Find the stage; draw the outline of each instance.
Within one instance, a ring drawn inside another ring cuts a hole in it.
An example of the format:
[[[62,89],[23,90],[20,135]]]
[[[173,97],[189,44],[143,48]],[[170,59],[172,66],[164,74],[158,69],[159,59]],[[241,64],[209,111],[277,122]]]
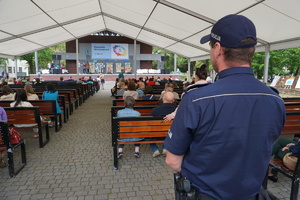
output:
[[[78,80],[78,78],[84,78],[82,77],[89,78],[90,75],[93,78],[98,78],[96,77],[100,75],[98,74],[78,74],[80,75],[74,74],[41,74],[40,76],[42,80],[48,80],[46,81],[52,80],[56,80],[56,81],[60,80],[60,76],[64,78],[64,80],[68,80],[71,76],[74,80]],[[124,74],[125,79],[131,78],[135,78],[138,79],[141,77],[145,78],[146,76],[149,78],[150,78],[153,76],[156,80],[159,76],[162,81],[164,77],[165,78],[168,79],[171,75],[173,81],[174,80],[180,80],[181,75],[179,74],[136,74]],[[118,79],[118,74],[104,74],[104,77],[105,81],[115,81],[117,77]],[[33,79],[37,78],[37,75],[35,74],[30,74],[30,80],[33,81]]]

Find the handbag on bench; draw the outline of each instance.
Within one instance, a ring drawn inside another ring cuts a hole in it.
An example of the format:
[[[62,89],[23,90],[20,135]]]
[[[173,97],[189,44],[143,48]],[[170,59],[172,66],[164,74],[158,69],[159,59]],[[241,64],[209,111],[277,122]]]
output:
[[[283,158],[283,162],[285,166],[291,170],[294,170],[297,162],[298,160],[298,158],[292,155],[292,152],[290,152],[286,154]]]
[[[10,131],[10,143],[14,145],[19,143],[20,142],[22,137],[20,133],[18,132],[13,128],[11,128]]]

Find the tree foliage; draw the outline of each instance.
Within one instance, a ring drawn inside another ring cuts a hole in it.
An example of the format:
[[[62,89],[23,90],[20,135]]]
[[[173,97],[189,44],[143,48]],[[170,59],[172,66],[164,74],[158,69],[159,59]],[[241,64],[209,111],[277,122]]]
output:
[[[269,65],[268,72],[269,76],[277,75],[281,75],[292,74],[295,76],[299,74],[300,68],[300,48],[294,48],[290,49],[286,49],[274,51],[270,51]],[[257,78],[260,79],[263,77],[265,61],[265,52],[258,52],[260,53],[255,53],[253,59],[252,63],[252,67]],[[165,62],[165,69],[169,69],[170,71],[174,71],[174,54],[160,49],[155,47],[154,46],[153,53],[165,54],[164,55],[169,57],[169,61]],[[197,68],[204,64],[208,65],[208,69],[211,73],[213,69],[210,60],[207,60],[198,61],[194,62],[191,62],[191,76],[193,75],[193,71]],[[177,59],[177,68],[182,72],[187,72],[188,68],[188,59],[178,56]],[[156,64],[154,62],[154,68],[158,67],[157,66],[157,61]]]
[[[65,53],[66,51],[65,43],[64,43],[38,51],[38,61],[39,69],[47,68],[47,66],[48,62],[52,62],[52,54],[55,53]],[[29,68],[29,72],[30,74],[34,74],[36,72],[35,63],[35,52],[20,56],[20,58],[18,59],[25,60],[26,60]]]
[[[0,58],[0,65],[5,65],[6,67],[7,61],[9,59],[6,58]]]

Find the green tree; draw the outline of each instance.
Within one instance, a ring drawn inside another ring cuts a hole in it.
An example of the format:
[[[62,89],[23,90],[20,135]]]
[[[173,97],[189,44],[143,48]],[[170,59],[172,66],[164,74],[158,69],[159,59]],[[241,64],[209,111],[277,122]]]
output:
[[[52,54],[55,53],[64,53],[66,52],[66,48],[65,43],[64,43],[38,51],[38,57],[39,69],[47,68],[47,63],[52,61]],[[31,53],[24,55],[20,56],[20,58],[18,59],[25,60],[26,60],[29,67],[29,72],[30,74],[34,74],[36,70],[35,65],[35,53]]]
[[[6,58],[0,58],[0,65],[2,65],[6,66],[7,62],[8,59]]]

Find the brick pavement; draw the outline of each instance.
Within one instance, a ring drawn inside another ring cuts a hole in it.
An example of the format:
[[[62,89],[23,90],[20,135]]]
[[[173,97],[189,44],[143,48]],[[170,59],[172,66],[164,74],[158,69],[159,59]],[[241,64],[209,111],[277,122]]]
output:
[[[149,146],[145,144],[141,145],[141,157],[137,159],[133,154],[134,149],[133,145],[125,145],[124,156],[119,163],[119,170],[114,170],[111,142],[111,134],[110,111],[111,101],[110,92],[113,82],[106,82],[106,90],[102,90],[90,98],[71,115],[70,119],[67,123],[63,124],[63,128],[57,133],[51,128],[50,141],[44,148],[38,148],[38,141],[33,136],[31,131],[22,131],[22,135],[26,140],[26,148],[28,165],[14,178],[8,179],[7,169],[0,169],[0,200],[24,200],[28,199],[33,200],[37,199],[54,200],[98,200],[102,199],[147,200],[169,200],[174,199],[173,180],[173,176],[172,172],[166,165],[162,156],[154,159],[150,150]],[[274,192],[280,199],[289,200],[289,190],[291,181],[279,175],[279,183],[269,183],[270,191]]]

